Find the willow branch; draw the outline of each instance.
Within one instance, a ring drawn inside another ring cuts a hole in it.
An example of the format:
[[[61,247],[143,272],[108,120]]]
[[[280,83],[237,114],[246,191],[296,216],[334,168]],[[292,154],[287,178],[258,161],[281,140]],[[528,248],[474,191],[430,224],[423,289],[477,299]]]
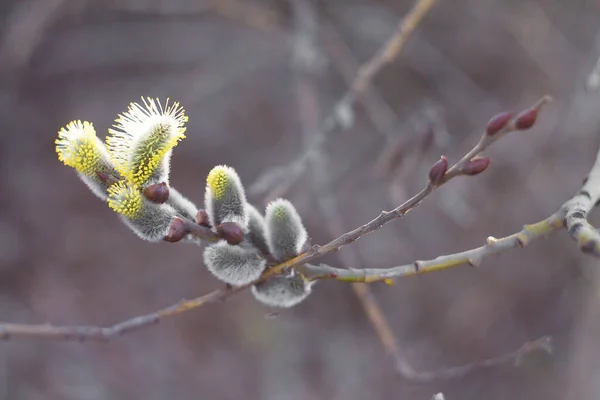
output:
[[[459,176],[467,175],[466,167],[481,153],[498,140],[517,130],[522,130],[518,125],[518,121],[525,113],[536,113],[546,104],[552,100],[549,96],[544,96],[530,108],[507,122],[505,126],[493,135],[489,135],[484,132],[476,146],[450,168],[446,172],[440,181],[435,183],[430,182],[418,193],[391,211],[382,211],[379,216],[367,223],[351,231],[347,232],[326,244],[322,246],[314,246],[308,251],[296,257],[272,267],[265,273],[264,277],[274,276],[290,268],[303,264],[312,262],[326,254],[334,252],[366,235],[379,229],[391,221],[402,217],[415,208],[431,193],[451,180]]]
[[[155,312],[135,317],[118,323],[108,327],[86,326],[59,326],[48,324],[27,324],[5,323],[0,324],[0,339],[7,340],[15,337],[26,338],[38,338],[58,340],[77,341],[83,342],[88,341],[107,342],[121,335],[135,331],[158,323],[163,319],[195,309],[209,303],[219,302],[231,295],[247,288],[248,286],[221,289],[191,300],[184,300]]]
[[[7,339],[13,337],[34,337],[54,339],[108,341],[122,334],[137,330],[156,323],[164,318],[174,316],[226,298],[272,276],[284,273],[295,267],[300,268],[308,274],[312,271],[317,279],[334,278],[330,273],[326,275],[322,272],[334,273],[336,279],[357,282],[371,282],[413,275],[417,273],[443,269],[462,264],[464,259],[475,260],[483,254],[498,252],[514,243],[525,245],[532,239],[555,230],[559,219],[562,223],[565,214],[559,213],[537,224],[526,226],[523,234],[517,234],[516,242],[509,242],[508,238],[486,245],[487,251],[475,249],[449,256],[443,256],[431,261],[418,261],[408,266],[395,267],[389,270],[377,270],[371,269],[359,273],[354,270],[328,269],[332,267],[303,265],[318,259],[326,254],[334,252],[366,235],[379,229],[385,224],[404,215],[419,205],[421,201],[436,189],[459,176],[468,175],[468,168],[477,156],[497,140],[516,130],[523,130],[523,117],[530,122],[527,128],[535,123],[535,116],[541,107],[549,101],[549,97],[544,97],[528,110],[506,121],[502,128],[495,130],[493,135],[489,134],[490,123],[476,146],[434,182],[430,180],[423,190],[396,208],[390,211],[384,211],[376,218],[366,224],[344,234],[322,246],[315,246],[296,257],[267,269],[260,279],[247,285],[218,290],[191,300],[184,300],[156,312],[133,318],[105,328],[92,326],[55,326],[48,324],[34,325],[5,323],[0,325],[0,339]],[[189,234],[215,241],[215,234],[207,228],[189,221],[179,220],[178,231],[173,234],[179,237]],[[592,182],[598,178],[593,174],[589,175]]]
[[[489,239],[486,245],[476,249],[441,257],[428,261],[417,261],[411,264],[386,270],[369,269],[363,270],[346,270],[323,266],[314,266],[308,265],[300,267],[301,272],[315,279],[335,279],[354,282],[370,282],[403,277],[450,268],[492,254],[496,254],[508,249],[525,246],[533,240],[544,236],[562,227],[563,214],[557,213],[545,220],[533,225],[528,225],[520,232],[502,239]],[[4,323],[0,324],[0,339],[9,339],[14,337],[55,339],[53,340],[94,341],[107,342],[121,335],[159,323],[162,319],[181,314],[211,303],[222,301],[228,297],[248,288],[254,283],[234,288],[224,288],[190,300],[183,300],[173,305],[151,313],[126,320],[108,327],[84,326],[56,326],[48,324],[22,324]],[[490,366],[501,362],[491,359],[461,367],[455,367],[457,371],[465,369],[469,371],[477,365]],[[417,373],[409,370],[404,366],[403,375],[419,380]],[[390,330],[386,336],[390,350],[394,348],[391,344],[393,337]],[[429,376],[433,373],[427,372],[424,376]],[[258,281],[266,279],[266,274]],[[523,354],[522,349],[517,354]]]
[[[344,269],[336,268],[325,265],[304,265],[297,268],[302,274],[312,279],[333,279],[348,282],[362,282],[369,283],[392,280],[431,272],[444,270],[462,265],[479,266],[483,259],[491,255],[502,253],[512,249],[525,247],[534,240],[547,236],[563,228],[564,212],[560,211],[539,222],[524,226],[522,230],[511,235],[501,238],[488,237],[484,245],[470,250],[442,256],[429,260],[418,260],[409,264],[383,269]]]

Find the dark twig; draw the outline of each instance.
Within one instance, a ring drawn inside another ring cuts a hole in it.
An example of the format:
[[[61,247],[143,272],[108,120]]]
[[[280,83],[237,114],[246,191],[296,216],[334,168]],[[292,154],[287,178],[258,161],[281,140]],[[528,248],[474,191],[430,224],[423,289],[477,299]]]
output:
[[[0,339],[6,340],[15,337],[25,338],[30,337],[52,339],[57,340],[90,341],[107,342],[117,337],[158,323],[163,319],[197,308],[206,304],[220,301],[233,294],[244,289],[250,285],[241,287],[220,289],[191,300],[182,300],[175,304],[152,313],[135,317],[118,323],[108,327],[84,326],[57,326],[49,324],[39,324],[35,325],[7,323],[0,324]]]

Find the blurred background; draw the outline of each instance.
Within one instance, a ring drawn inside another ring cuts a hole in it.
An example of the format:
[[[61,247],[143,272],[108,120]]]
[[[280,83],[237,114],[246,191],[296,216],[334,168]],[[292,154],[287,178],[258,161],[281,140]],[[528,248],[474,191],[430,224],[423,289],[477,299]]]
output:
[[[270,168],[290,163],[303,151],[314,129],[348,88],[358,66],[373,55],[412,6],[412,0],[334,0],[324,1],[172,0],[3,0],[0,6],[0,319],[4,322],[109,325],[221,287],[202,266],[202,249],[194,245],[142,242],[57,159],[53,143],[59,129],[73,119],[92,120],[101,137],[128,103],[147,96],[179,100],[190,117],[186,139],[173,151],[171,183],[201,207],[206,174],[215,164],[229,164],[238,170],[254,204],[262,207],[274,192],[253,184]],[[600,311],[598,261],[580,254],[564,231],[553,237],[484,261],[479,269],[464,267],[370,287],[386,315],[408,362],[418,371],[437,370],[507,353],[544,334],[554,337],[555,356],[527,358],[517,369],[512,364],[485,370],[448,382],[417,385],[398,377],[350,284],[323,281],[303,304],[273,316],[247,292],[122,337],[108,344],[19,340],[0,343],[0,399],[427,399],[442,390],[448,400],[487,399],[591,399],[600,394]],[[323,260],[334,266],[384,268],[480,246],[488,235],[503,237],[547,216],[578,190],[593,161],[600,141],[600,93],[586,91],[585,83],[600,54],[600,3],[596,0],[440,0],[409,40],[396,61],[382,70],[355,108],[353,126],[329,137],[298,180],[278,188],[298,207],[314,243],[321,244],[401,203],[424,185],[429,167],[443,154],[454,162],[474,145],[489,118],[499,111],[524,109],[546,93],[555,97],[532,130],[507,137],[488,151],[493,165],[481,176],[457,179],[430,196],[413,212]]]

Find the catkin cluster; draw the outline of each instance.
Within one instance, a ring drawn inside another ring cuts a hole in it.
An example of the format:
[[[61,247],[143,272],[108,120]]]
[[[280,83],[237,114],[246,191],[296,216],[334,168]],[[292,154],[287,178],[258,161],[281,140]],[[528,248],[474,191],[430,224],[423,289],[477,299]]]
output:
[[[268,204],[264,216],[253,206],[246,201],[244,188],[237,174],[232,168],[225,166],[217,166],[208,174],[205,195],[205,206],[211,225],[217,227],[233,223],[237,225],[243,233],[243,239],[238,243],[232,243],[225,238],[214,244],[207,246],[204,251],[204,262],[209,271],[219,279],[232,285],[242,285],[250,283],[258,279],[267,267],[266,258],[271,258],[278,262],[282,262],[299,255],[307,239],[307,234],[300,217],[295,208],[288,200],[278,199]],[[292,273],[286,276],[275,276],[253,286],[252,291],[256,299],[270,306],[290,307],[300,302],[310,293],[311,283],[298,274]]]
[[[288,200],[278,199],[267,205],[264,215],[247,202],[244,188],[238,175],[233,168],[223,165],[213,168],[207,176],[205,196],[205,211],[201,210],[169,184],[171,150],[185,137],[185,124],[188,119],[179,103],[166,101],[165,106],[155,99],[143,98],[143,104],[131,103],[126,111],[118,116],[104,143],[97,137],[92,122],[72,121],[60,130],[55,143],[59,160],[76,170],[77,174],[96,196],[105,201],[112,210],[116,211],[123,222],[142,239],[153,242],[161,241],[167,237],[175,220],[201,224],[215,232],[219,240],[205,247],[203,257],[206,268],[218,279],[230,285],[246,285],[258,280],[264,271],[271,266],[297,256],[307,241],[307,233],[294,206]],[[266,305],[277,307],[291,307],[310,295],[312,283],[293,271],[285,275],[277,275],[255,284],[251,290],[255,298]]]

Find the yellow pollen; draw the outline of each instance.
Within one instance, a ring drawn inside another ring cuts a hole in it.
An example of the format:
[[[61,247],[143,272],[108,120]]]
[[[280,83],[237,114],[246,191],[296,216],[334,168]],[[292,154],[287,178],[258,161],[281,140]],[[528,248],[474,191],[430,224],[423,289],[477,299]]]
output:
[[[69,123],[58,132],[58,137],[55,141],[57,154],[60,161],[87,176],[95,176],[96,171],[100,170],[99,162],[102,157],[102,144],[96,135],[92,123],[85,121],[76,120]]]
[[[212,196],[217,200],[222,198],[225,194],[227,189],[232,183],[229,173],[226,167],[221,166],[217,166],[212,169],[209,173],[207,177],[207,183],[212,193]]]
[[[136,186],[132,184],[128,184],[123,181],[119,181],[111,186],[108,190],[109,196],[107,200],[109,207],[118,213],[134,219],[138,218],[142,215],[143,209],[143,200],[142,195]]]

